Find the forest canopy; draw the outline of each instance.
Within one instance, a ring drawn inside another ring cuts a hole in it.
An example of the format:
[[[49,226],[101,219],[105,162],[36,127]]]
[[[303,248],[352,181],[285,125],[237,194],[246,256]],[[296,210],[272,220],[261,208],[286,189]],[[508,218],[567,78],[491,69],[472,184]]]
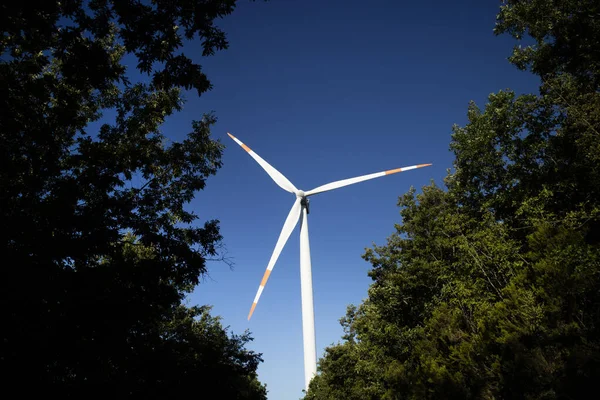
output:
[[[490,95],[484,108],[471,103],[467,109],[468,124],[453,127],[450,148],[456,157],[442,187],[432,183],[418,193],[413,189],[398,199],[401,219],[386,244],[367,249],[363,259],[371,263],[369,297],[359,306],[350,306],[341,321],[345,333],[341,342],[327,348],[305,399],[579,399],[594,391],[600,374],[600,3],[596,0],[503,0],[493,32],[509,35],[520,41],[508,59],[511,63],[540,77],[539,93],[519,95],[507,89]]]

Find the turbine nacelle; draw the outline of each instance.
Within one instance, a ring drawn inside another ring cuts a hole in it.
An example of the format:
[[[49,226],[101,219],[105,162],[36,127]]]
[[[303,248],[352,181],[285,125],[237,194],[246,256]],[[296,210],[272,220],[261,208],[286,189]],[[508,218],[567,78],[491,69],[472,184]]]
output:
[[[306,208],[307,214],[309,214],[309,200],[307,195],[303,190],[299,190],[296,192],[296,196],[299,200],[300,198],[300,205]]]
[[[306,210],[306,211],[308,215],[310,211],[309,206],[309,201],[308,197],[304,196],[302,197],[298,197],[301,199],[300,203]]]

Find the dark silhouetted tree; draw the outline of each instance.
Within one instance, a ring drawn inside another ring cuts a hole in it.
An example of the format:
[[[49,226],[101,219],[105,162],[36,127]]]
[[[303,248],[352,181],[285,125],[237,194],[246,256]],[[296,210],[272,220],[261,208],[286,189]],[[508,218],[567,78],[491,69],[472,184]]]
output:
[[[3,259],[0,298],[2,314],[1,367],[4,394],[25,398],[30,391],[70,398],[143,396],[171,398],[192,393],[215,393],[208,398],[265,399],[267,390],[255,378],[260,355],[244,348],[251,336],[230,334],[205,308],[186,308],[180,304],[206,271],[207,259],[220,257],[221,237],[216,219],[197,226],[197,216],[184,207],[221,165],[222,145],[210,138],[210,127],[216,120],[210,113],[193,123],[185,141],[168,143],[159,129],[166,117],[182,109],[182,90],[195,90],[199,95],[210,89],[210,81],[185,52],[197,49],[206,57],[228,46],[224,33],[213,22],[233,12],[236,0],[53,0],[34,2],[24,0],[0,4],[0,115],[0,247]]]

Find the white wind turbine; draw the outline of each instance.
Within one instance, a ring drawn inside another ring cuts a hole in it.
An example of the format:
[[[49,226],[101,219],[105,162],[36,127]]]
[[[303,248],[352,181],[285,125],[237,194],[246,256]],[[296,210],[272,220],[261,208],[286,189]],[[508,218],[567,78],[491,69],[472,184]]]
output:
[[[296,199],[287,217],[255,297],[247,319],[250,320],[272,270],[283,248],[302,214],[300,237],[300,259],[302,315],[305,377],[305,386],[307,391],[311,379],[316,373],[317,369],[312,281],[310,252],[307,216],[309,212],[308,197],[320,193],[368,180],[396,173],[429,166],[433,164],[422,164],[394,169],[342,180],[337,181],[323,185],[306,192],[298,189],[283,175],[238,139],[229,133],[227,134],[237,143],[253,158],[282,189],[295,194]]]

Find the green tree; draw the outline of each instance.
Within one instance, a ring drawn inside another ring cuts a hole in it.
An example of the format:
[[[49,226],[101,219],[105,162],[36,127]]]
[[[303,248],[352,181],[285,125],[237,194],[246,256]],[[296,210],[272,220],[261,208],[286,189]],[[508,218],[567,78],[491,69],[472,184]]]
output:
[[[518,96],[508,89],[491,95],[483,110],[473,103],[468,108],[468,124],[454,127],[450,146],[455,155],[454,170],[446,177],[446,191],[432,184],[417,196],[413,190],[399,199],[402,221],[385,245],[368,249],[364,257],[373,265],[368,299],[356,309],[350,308],[343,322],[350,333],[342,343],[329,347],[319,365],[320,374],[312,381],[307,399],[361,398],[394,399],[576,399],[591,393],[600,375],[600,90],[600,3],[589,0],[506,0],[499,11],[495,33],[511,33],[517,40],[529,35],[536,44],[524,47],[516,46],[509,60],[520,68],[529,70],[541,77],[540,93]]]
[[[200,67],[183,52],[184,41],[195,39],[205,57],[227,47],[225,35],[214,23],[234,10],[236,0],[155,0],[144,2],[133,0],[52,0],[40,2],[4,2],[0,7],[0,54],[0,164],[0,244],[4,260],[0,292],[3,321],[0,359],[6,391],[14,384],[22,395],[32,389],[75,399],[93,394],[123,397],[187,394],[204,386],[222,394],[221,398],[258,399],[266,397],[266,390],[255,378],[260,355],[244,348],[251,336],[229,334],[205,308],[185,308],[180,303],[206,270],[206,260],[220,257],[221,239],[218,220],[196,225],[197,215],[183,208],[221,166],[222,145],[210,138],[210,128],[216,119],[209,113],[193,123],[186,140],[169,144],[159,128],[166,118],[183,107],[182,90],[194,90],[200,95],[212,87]],[[134,69],[128,72],[124,57],[137,61]]]

